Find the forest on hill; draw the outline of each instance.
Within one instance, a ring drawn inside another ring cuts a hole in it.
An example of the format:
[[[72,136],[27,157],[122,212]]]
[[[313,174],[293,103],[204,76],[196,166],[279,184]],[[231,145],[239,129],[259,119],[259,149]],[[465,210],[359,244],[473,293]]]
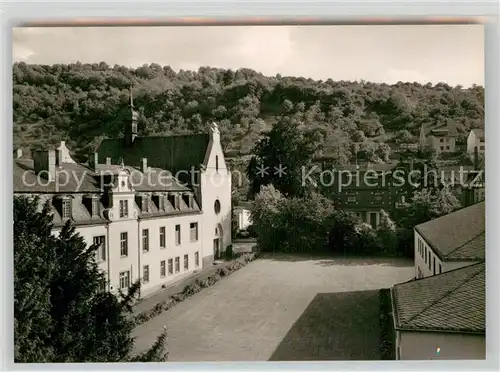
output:
[[[152,135],[206,132],[208,121],[218,121],[221,132],[223,144],[229,156],[238,157],[251,154],[254,145],[280,117],[289,116],[300,122],[302,130],[314,135],[317,156],[326,157],[340,164],[349,163],[353,152],[353,142],[369,161],[381,162],[386,161],[390,152],[388,144],[396,141],[409,143],[416,142],[421,125],[428,129],[448,125],[455,126],[462,142],[470,128],[484,128],[484,87],[478,86],[467,88],[438,84],[399,83],[394,85],[344,81],[319,81],[300,77],[266,76],[250,69],[228,70],[201,66],[198,71],[174,71],[170,67],[153,64],[132,68],[104,63],[82,64],[31,65],[20,62],[13,65],[13,95],[14,147],[32,147],[66,140],[78,159],[84,160],[89,153],[93,152],[103,138],[121,136],[124,121],[129,119],[130,86],[132,88],[134,104],[140,111],[139,135]]]

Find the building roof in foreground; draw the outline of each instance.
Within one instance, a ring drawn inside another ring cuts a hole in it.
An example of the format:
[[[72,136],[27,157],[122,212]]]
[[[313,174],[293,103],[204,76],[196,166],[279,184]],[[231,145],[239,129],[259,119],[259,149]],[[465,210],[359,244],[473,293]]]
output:
[[[438,331],[442,332],[485,333],[485,263],[483,262],[433,276],[396,285],[392,290],[395,325],[398,330],[417,331]]]
[[[442,260],[447,261],[469,261],[485,260],[485,201],[481,202],[416,226],[415,229],[425,240]]]

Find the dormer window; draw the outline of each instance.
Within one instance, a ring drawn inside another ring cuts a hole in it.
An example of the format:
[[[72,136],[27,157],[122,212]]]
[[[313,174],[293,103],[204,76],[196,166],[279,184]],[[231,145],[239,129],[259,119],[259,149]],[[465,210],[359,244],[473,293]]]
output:
[[[63,199],[62,200],[62,209],[61,215],[63,219],[67,219],[71,218],[72,215],[71,210],[72,205],[71,203],[71,199],[69,198],[65,198]]]
[[[91,202],[92,208],[92,216],[98,216],[100,212],[100,205],[99,200],[97,197],[93,197],[95,198],[92,198],[92,204]]]
[[[192,207],[192,196],[189,194],[183,194],[183,199],[187,207],[191,209]]]
[[[120,218],[128,217],[128,200],[120,200],[119,205],[119,214]]]

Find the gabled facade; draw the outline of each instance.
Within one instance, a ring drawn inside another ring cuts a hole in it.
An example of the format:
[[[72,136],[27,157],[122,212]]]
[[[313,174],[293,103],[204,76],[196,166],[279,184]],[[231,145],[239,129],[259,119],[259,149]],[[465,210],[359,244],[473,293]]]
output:
[[[432,130],[426,135],[423,125],[420,130],[419,141],[419,146],[421,150],[428,148],[430,148],[439,154],[442,153],[451,153],[456,151],[456,132],[453,128],[443,127]]]
[[[414,228],[415,270],[415,277],[418,279],[440,274],[445,272],[485,261],[485,203],[481,202],[419,225]]]
[[[117,140],[105,140],[86,165],[75,163],[63,141],[58,148],[33,153],[33,159],[14,158],[14,195],[40,196],[40,202],[50,202],[54,220],[54,235],[58,233],[66,221],[70,220],[89,245],[94,243],[101,246],[96,253],[96,260],[108,279],[107,289],[114,292],[120,289],[124,290],[137,280],[142,280],[141,296],[146,296],[184,277],[213,263],[231,243],[231,176],[224,159],[217,125],[213,124],[209,134],[188,136],[148,137],[144,138],[138,137],[134,127],[124,131],[124,138]],[[176,174],[166,167],[172,167]]]

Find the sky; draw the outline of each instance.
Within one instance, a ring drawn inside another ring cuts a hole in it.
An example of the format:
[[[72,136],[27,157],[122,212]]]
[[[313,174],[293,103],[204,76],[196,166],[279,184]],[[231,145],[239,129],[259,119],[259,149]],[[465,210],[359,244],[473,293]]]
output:
[[[253,69],[266,75],[299,76],[316,79],[351,80],[393,83],[404,81],[435,84],[439,82],[467,87],[473,84],[484,85],[484,29],[482,25],[372,25],[368,26],[236,26],[146,27],[95,27],[13,28],[13,60],[29,63],[46,64],[81,62],[86,63],[96,63],[104,61],[110,65],[117,64],[132,67],[153,63],[170,66],[175,70],[196,70],[202,66],[237,69],[242,67]]]

